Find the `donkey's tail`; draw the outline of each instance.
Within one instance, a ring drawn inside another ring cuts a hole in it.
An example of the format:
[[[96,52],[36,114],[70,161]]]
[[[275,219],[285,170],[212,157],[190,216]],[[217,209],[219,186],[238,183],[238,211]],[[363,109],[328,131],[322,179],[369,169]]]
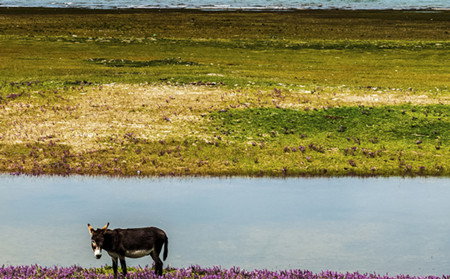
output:
[[[164,245],[163,260],[166,260],[168,253],[168,238],[166,235]]]

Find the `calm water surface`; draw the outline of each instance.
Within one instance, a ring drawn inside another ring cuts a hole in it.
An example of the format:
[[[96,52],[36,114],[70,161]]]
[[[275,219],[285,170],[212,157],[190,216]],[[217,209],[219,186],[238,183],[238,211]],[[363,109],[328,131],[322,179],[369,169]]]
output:
[[[185,267],[195,264],[228,268],[238,266],[249,270],[265,268],[274,270],[296,268],[318,272],[322,270],[374,272],[385,274],[437,275],[450,274],[450,202],[450,180],[433,178],[406,179],[398,178],[360,179],[356,178],[320,179],[251,179],[243,178],[221,179],[124,179],[77,177],[26,177],[0,176],[0,264],[11,265],[33,264],[70,266],[75,264],[90,267],[111,264],[108,255],[96,261],[91,250],[87,222],[98,228],[110,222],[112,228],[122,227],[157,226],[165,230],[169,237],[169,256],[164,266]],[[130,266],[150,264],[150,258],[127,261]]]

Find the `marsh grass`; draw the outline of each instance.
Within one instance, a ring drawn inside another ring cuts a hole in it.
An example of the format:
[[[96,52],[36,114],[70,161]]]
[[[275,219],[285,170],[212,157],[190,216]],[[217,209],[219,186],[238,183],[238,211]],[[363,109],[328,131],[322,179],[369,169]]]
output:
[[[230,175],[275,176],[298,175],[448,175],[449,113],[447,98],[424,95],[420,98],[412,98],[406,94],[398,94],[396,90],[373,94],[373,89],[352,90],[331,88],[295,91],[291,89],[262,90],[249,88],[233,90],[202,85],[175,86],[171,85],[90,85],[81,84],[43,91],[35,91],[40,85],[24,83],[16,86],[17,97],[6,97],[0,107],[2,136],[0,168],[11,173],[52,174],[157,175]]]
[[[137,67],[135,68],[144,67],[160,66],[167,65],[195,65],[198,63],[186,61],[182,61],[181,59],[167,58],[162,60],[140,61],[117,59],[93,58],[92,58],[85,61],[87,62],[99,65],[104,65],[110,67]]]
[[[214,12],[190,10],[142,10],[138,9],[120,10],[51,9],[0,8],[0,14],[4,19],[0,24],[0,34],[9,35],[32,36],[59,36],[70,37],[74,35],[81,37],[126,39],[141,38],[195,39],[217,39],[280,40],[313,40],[317,39],[340,40],[413,40],[432,41],[449,39],[449,11],[438,11],[431,13],[424,11],[374,11],[366,10],[356,11],[334,10],[310,10],[286,12]]]
[[[448,10],[432,14],[398,11],[306,11],[287,13],[264,13],[128,10],[119,12],[41,9],[0,9],[3,20],[0,24],[0,168],[2,172],[36,174],[177,175],[327,176],[338,175],[449,175],[449,64]]]
[[[438,174],[445,164],[446,151],[442,152],[441,147],[448,145],[450,123],[446,120],[450,112],[449,107],[440,105],[422,106],[401,105],[401,106],[366,107],[344,107],[305,111],[299,110],[272,108],[233,110],[213,113],[210,118],[219,139],[235,147],[240,145],[243,150],[256,149],[256,153],[249,151],[249,156],[254,157],[256,164],[264,163],[270,155],[278,157],[278,168],[271,169],[274,175],[278,169],[280,175],[290,174],[307,176],[308,172],[336,175],[355,174],[379,174],[380,167],[389,174],[395,174],[388,172],[407,173]]]
[[[448,65],[441,62],[450,60],[449,43],[444,41],[328,41],[314,41],[304,42],[280,40],[258,41],[247,40],[151,39],[134,40],[118,39],[68,37],[64,40],[53,37],[31,37],[1,36],[0,45],[2,51],[0,73],[4,81],[27,82],[31,80],[52,81],[59,83],[81,80],[98,83],[109,83],[114,82],[133,83],[170,81],[174,83],[185,84],[196,82],[220,83],[229,88],[250,86],[268,88],[283,84],[287,86],[344,86],[352,87],[412,88],[417,91],[448,91]]]

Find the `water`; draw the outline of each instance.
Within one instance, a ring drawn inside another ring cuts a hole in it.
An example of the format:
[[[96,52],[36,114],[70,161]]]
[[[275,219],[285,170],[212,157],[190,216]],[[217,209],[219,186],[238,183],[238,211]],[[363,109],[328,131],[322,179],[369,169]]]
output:
[[[450,223],[448,218],[450,189],[449,179],[424,178],[414,179],[391,178],[367,179],[348,178],[326,179],[247,179],[243,178],[221,179],[117,179],[98,177],[26,177],[0,176],[0,248],[0,263],[7,265],[29,264],[95,267],[112,263],[107,255],[98,260],[94,260],[87,223],[99,228],[110,222],[110,228],[125,227],[156,226],[165,230],[169,237],[169,256],[164,266],[185,267],[196,264],[206,267],[219,266],[226,268],[237,266],[250,270],[264,268],[273,270],[297,268],[319,272],[323,270],[373,272],[384,274],[439,275],[450,274]],[[150,264],[150,257],[127,261],[130,266]]]
[[[252,10],[279,10],[302,9],[443,9],[447,10],[450,9],[450,1],[436,0],[169,0],[104,0],[100,1],[86,0],[66,0],[62,1],[56,0],[0,0],[0,6],[13,7],[21,6],[26,7],[51,7],[66,8],[70,7],[81,8],[100,9],[113,8],[111,9],[124,8],[179,8],[225,10],[245,9]]]

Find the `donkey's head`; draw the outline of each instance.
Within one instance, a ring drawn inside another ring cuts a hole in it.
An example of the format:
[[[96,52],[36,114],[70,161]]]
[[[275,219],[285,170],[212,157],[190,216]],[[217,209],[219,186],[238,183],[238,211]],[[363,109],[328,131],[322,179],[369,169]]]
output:
[[[100,229],[96,229],[92,228],[90,224],[88,224],[89,231],[91,235],[91,245],[94,252],[94,256],[98,259],[100,259],[102,255],[102,250],[104,239],[104,233],[106,232],[109,225],[109,221],[104,227]]]

